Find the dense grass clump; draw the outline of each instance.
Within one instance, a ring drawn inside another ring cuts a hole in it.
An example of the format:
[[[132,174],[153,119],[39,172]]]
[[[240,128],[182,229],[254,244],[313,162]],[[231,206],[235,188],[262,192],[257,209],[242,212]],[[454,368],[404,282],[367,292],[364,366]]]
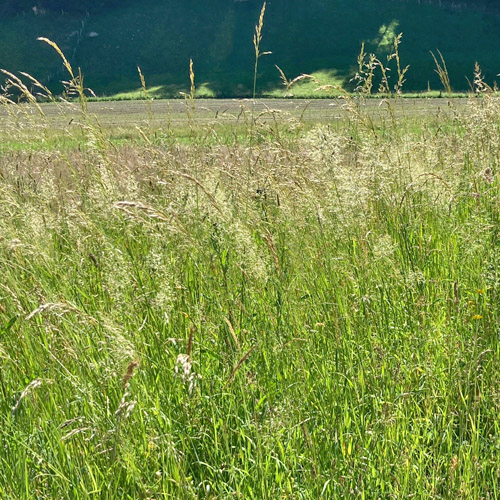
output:
[[[30,134],[48,146],[31,152],[25,147],[2,148],[0,163],[0,497],[4,499],[115,498],[174,499],[497,498],[500,468],[499,315],[500,275],[499,218],[500,100],[492,93],[461,107],[423,117],[407,117],[398,99],[384,100],[376,115],[363,111],[362,100],[347,98],[345,119],[312,127],[268,109],[261,117],[242,107],[239,134],[197,124],[195,101],[187,102],[186,137],[180,142],[167,122],[143,127],[127,142],[114,143],[87,110],[85,100],[68,133],[52,128],[42,106],[6,103],[1,125],[15,144],[22,145]]]

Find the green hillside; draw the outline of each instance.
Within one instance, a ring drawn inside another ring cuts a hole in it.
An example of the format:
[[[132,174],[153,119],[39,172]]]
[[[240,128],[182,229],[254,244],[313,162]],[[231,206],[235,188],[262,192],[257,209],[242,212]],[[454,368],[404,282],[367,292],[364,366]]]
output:
[[[49,47],[36,41],[36,36],[45,36],[57,42],[74,65],[82,68],[87,84],[99,94],[131,93],[140,86],[136,65],[141,67],[149,86],[157,95],[175,95],[186,86],[189,59],[193,57],[198,88],[210,95],[223,96],[249,95],[252,86],[254,49],[252,43],[253,32],[262,3],[255,0],[184,0],[180,2],[130,0],[118,6],[103,7],[90,13],[35,9],[4,13],[0,20],[0,67],[13,71],[20,70],[28,71],[52,86],[65,77],[58,57]],[[453,89],[459,91],[469,88],[465,76],[471,78],[475,60],[479,62],[489,83],[493,82],[500,69],[500,32],[497,28],[500,13],[474,7],[454,7],[446,3],[434,4],[385,0],[273,0],[268,2],[261,49],[273,52],[262,59],[259,68],[258,93],[271,93],[281,86],[276,64],[291,78],[301,73],[315,73],[326,82],[340,83],[347,87],[355,70],[357,54],[364,40],[367,49],[384,58],[395,33],[404,32],[401,54],[402,64],[411,64],[404,90],[413,91],[441,88],[430,52],[439,49],[445,57]]]

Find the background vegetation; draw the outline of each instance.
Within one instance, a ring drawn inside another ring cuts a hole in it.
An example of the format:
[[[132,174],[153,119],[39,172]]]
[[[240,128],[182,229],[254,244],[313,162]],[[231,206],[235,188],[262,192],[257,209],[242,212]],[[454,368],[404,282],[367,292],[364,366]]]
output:
[[[136,66],[140,66],[156,96],[177,96],[186,86],[189,59],[193,58],[200,88],[204,82],[205,95],[226,96],[251,96],[253,77],[253,52],[251,41],[261,2],[224,0],[170,2],[154,0],[132,1],[122,2],[92,2],[92,7],[80,2],[64,6],[56,2],[2,2],[5,14],[0,17],[0,66],[12,70],[21,68],[38,76],[42,83],[52,85],[55,90],[62,90],[58,82],[65,76],[59,61],[47,48],[36,41],[36,36],[45,36],[57,42],[76,67],[80,66],[87,76],[87,84],[99,94],[131,93],[140,87]],[[275,94],[280,85],[280,76],[274,65],[279,65],[290,79],[302,73],[316,74],[323,83],[348,85],[355,71],[356,56],[364,40],[367,49],[383,59],[396,34],[404,31],[404,42],[401,49],[402,63],[412,65],[405,87],[407,91],[439,90],[440,86],[429,51],[440,50],[445,57],[454,91],[467,90],[476,59],[481,65],[487,81],[492,85],[500,68],[500,35],[497,28],[500,16],[496,10],[488,10],[485,2],[440,2],[347,0],[325,1],[274,0],[268,4],[264,28],[262,49],[274,52],[263,58],[259,66],[259,93]]]

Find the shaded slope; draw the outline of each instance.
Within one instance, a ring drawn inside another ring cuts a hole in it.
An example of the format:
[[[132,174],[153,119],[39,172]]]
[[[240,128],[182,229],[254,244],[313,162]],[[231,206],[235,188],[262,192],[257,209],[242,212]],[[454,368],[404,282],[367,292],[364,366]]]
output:
[[[106,10],[97,15],[84,16],[51,13],[35,16],[33,12],[3,18],[0,22],[0,67],[28,70],[46,81],[55,82],[64,76],[55,54],[35,40],[36,36],[47,36],[57,41],[76,66],[81,66],[89,84],[96,92],[109,94],[136,89],[139,85],[136,66],[140,64],[149,86],[157,87],[158,92],[171,94],[186,86],[189,57],[194,59],[197,81],[216,95],[249,95],[253,76],[253,30],[261,4],[251,0],[244,1],[186,0],[182,2],[156,2],[145,0]],[[368,50],[383,56],[394,33],[404,32],[401,56],[404,64],[411,64],[405,90],[426,90],[429,84],[434,90],[440,86],[429,51],[439,49],[445,56],[454,90],[467,89],[466,75],[471,76],[474,63],[478,59],[490,83],[500,69],[500,56],[496,53],[500,42],[500,32],[496,29],[500,14],[474,9],[459,9],[386,0],[312,0],[308,3],[298,0],[273,0],[268,3],[264,29],[263,50],[270,50],[274,53],[260,60],[259,89],[263,93],[279,86],[279,76],[274,66],[278,64],[290,77],[305,72],[326,71],[336,81],[347,84],[354,71],[354,66],[361,42],[366,41]]]

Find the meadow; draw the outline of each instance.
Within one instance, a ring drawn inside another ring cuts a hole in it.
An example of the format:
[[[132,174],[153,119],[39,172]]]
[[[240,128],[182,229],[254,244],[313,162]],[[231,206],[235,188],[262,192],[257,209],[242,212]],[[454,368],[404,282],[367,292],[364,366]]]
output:
[[[236,101],[228,112],[213,110],[195,99],[194,73],[185,101],[124,103],[120,119],[112,110],[116,103],[88,103],[81,79],[64,59],[71,78],[67,89],[76,99],[62,102],[40,86],[50,104],[40,104],[25,84],[10,74],[10,83],[27,102],[18,103],[4,94],[0,135],[0,493],[1,499],[330,499],[339,498],[492,499],[500,497],[499,221],[500,99],[477,72],[472,95],[466,100],[416,101],[413,106],[396,94],[369,102],[363,92],[334,99],[312,111],[303,103],[273,109],[272,102]]]

